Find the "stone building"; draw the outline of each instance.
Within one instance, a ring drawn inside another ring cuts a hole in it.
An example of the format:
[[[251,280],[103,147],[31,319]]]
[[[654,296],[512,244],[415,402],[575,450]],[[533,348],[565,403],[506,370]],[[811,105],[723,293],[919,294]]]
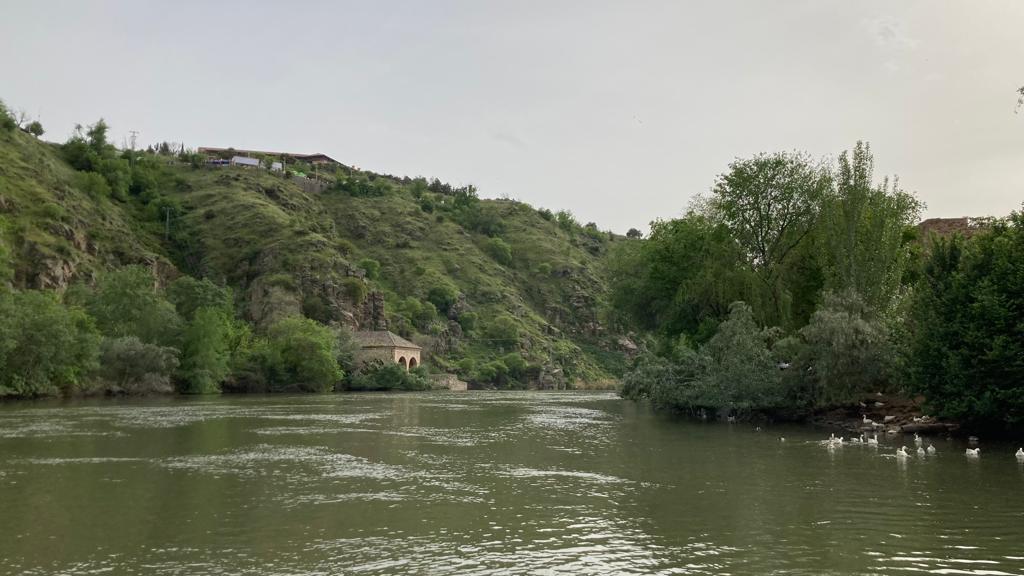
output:
[[[364,364],[375,361],[398,364],[407,370],[419,366],[421,362],[421,347],[387,330],[374,330],[372,331],[359,331],[354,333],[355,338],[360,347],[355,358],[357,364]]]

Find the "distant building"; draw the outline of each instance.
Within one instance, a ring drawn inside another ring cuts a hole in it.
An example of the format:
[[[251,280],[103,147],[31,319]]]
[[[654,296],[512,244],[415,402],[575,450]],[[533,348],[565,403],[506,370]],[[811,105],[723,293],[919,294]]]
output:
[[[932,237],[949,237],[955,234],[968,238],[991,227],[991,219],[987,218],[965,217],[957,218],[932,218],[924,220],[917,225],[922,240],[929,243]]]
[[[227,148],[205,147],[199,147],[197,153],[212,157],[226,158],[230,156],[241,157],[264,157],[266,156],[283,159],[286,163],[290,161],[299,161],[314,165],[341,165],[341,163],[323,153],[306,154],[283,152],[276,152]]]
[[[230,164],[233,165],[248,167],[254,167],[258,168],[260,165],[260,160],[256,158],[252,158],[243,156],[235,156],[230,159]]]
[[[376,331],[360,331],[353,334],[360,347],[356,354],[356,364],[364,364],[375,361],[398,364],[407,370],[419,366],[421,362],[421,347],[387,330],[380,330]]]

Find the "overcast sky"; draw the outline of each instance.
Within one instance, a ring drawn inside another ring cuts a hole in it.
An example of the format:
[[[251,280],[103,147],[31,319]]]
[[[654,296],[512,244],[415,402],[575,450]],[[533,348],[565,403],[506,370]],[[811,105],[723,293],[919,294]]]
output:
[[[51,140],[63,141],[75,125],[105,117],[117,142],[134,128],[141,144],[181,140],[191,147],[212,146],[323,153],[366,170],[476,184],[484,197],[506,196],[554,209],[570,209],[579,218],[619,232],[682,213],[693,195],[706,192],[732,159],[766,151],[801,149],[817,156],[834,156],[860,139],[870,141],[876,155],[876,174],[894,173],[928,205],[926,216],[1002,215],[1020,207],[1024,196],[1024,112],[1015,115],[1015,89],[1024,83],[1024,1],[862,1],[543,1],[188,2],[0,1],[0,99],[41,119]]]

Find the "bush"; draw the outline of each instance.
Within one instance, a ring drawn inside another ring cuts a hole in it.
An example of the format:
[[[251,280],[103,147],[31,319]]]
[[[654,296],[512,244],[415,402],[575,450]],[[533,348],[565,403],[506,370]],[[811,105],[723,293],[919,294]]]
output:
[[[427,296],[427,300],[435,306],[437,310],[446,315],[450,309],[458,300],[458,290],[449,284],[440,284],[432,287],[428,290]]]
[[[342,291],[348,300],[354,304],[359,305],[363,303],[367,297],[368,291],[366,284],[360,279],[352,277],[347,277],[342,282]]]
[[[477,313],[471,311],[467,311],[460,314],[458,318],[458,322],[463,331],[466,333],[473,331],[477,325],[478,317]]]
[[[779,371],[767,345],[767,333],[755,324],[752,309],[741,301],[731,305],[729,318],[720,325],[717,333],[696,352],[684,345],[676,349],[674,359],[646,356],[624,378],[622,394],[628,398],[649,397],[655,406],[692,414],[705,412],[746,415],[754,411],[776,408],[783,404],[785,397]]]
[[[2,101],[0,101],[0,130],[2,130],[10,132],[17,128],[17,124],[13,116],[13,115]]]
[[[268,346],[267,350],[270,390],[277,391],[330,392],[345,374],[338,365],[336,336],[328,328],[308,319],[299,317],[289,317],[275,323],[268,332]]]
[[[487,326],[485,332],[486,337],[491,340],[497,345],[502,346],[509,346],[517,344],[519,339],[519,326],[517,321],[511,316],[507,314],[502,314],[493,319]]]
[[[227,287],[221,287],[206,279],[199,280],[190,276],[183,276],[170,284],[167,290],[167,297],[181,317],[188,321],[192,320],[197,310],[205,308],[219,310],[229,315],[233,315],[233,298],[231,289]]]
[[[501,265],[509,267],[512,263],[512,249],[510,245],[500,238],[495,237],[490,239],[485,243],[484,248],[485,252]]]
[[[376,260],[368,258],[364,258],[358,262],[358,266],[364,271],[367,279],[370,280],[375,280],[379,278],[381,264]]]
[[[385,364],[375,364],[364,368],[352,377],[345,385],[345,389],[353,391],[416,390],[426,390],[430,388],[430,382],[427,371],[424,367],[419,366],[408,371],[398,364],[389,363]]]
[[[173,348],[144,343],[135,336],[103,339],[101,352],[101,368],[100,375],[108,392],[133,394],[168,393],[174,391],[170,381],[171,376],[178,365],[178,351]]]
[[[48,293],[32,291],[19,293],[0,293],[0,397],[8,395],[29,397],[73,392],[81,389],[85,378],[97,367],[100,339],[93,322],[81,308],[64,306]]]

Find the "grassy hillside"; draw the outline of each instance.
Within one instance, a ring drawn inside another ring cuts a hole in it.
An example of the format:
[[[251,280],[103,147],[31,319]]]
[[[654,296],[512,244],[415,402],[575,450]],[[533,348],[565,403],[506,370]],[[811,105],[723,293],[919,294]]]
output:
[[[551,386],[608,384],[620,371],[625,359],[617,348],[618,337],[607,333],[599,318],[607,296],[601,261],[615,238],[593,226],[579,226],[568,213],[552,214],[514,201],[478,200],[474,192],[420,179],[401,179],[340,168],[333,184],[320,192],[301,179],[257,169],[195,166],[168,155],[144,154],[129,158],[134,182],[122,194],[103,194],[89,177],[97,174],[75,171],[64,159],[69,153],[16,130],[0,134],[0,229],[15,287],[64,290],[72,281],[92,282],[97,272],[130,264],[146,264],[162,279],[187,274],[233,287],[239,313],[259,330],[284,317],[301,314],[320,322],[366,328],[370,319],[369,294],[382,294],[389,328],[423,345],[433,369],[452,371],[481,383],[526,382]],[[520,375],[505,379],[502,372]]]

